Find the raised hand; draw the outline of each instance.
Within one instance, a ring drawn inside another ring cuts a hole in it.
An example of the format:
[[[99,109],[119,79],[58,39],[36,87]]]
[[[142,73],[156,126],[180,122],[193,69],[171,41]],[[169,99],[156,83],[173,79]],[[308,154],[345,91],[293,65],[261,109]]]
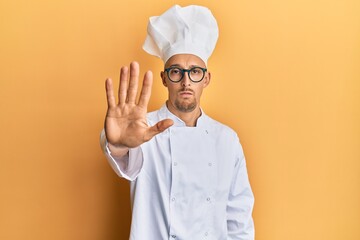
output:
[[[136,102],[136,98],[138,90],[139,74],[139,64],[133,61],[130,65],[130,75],[127,67],[121,67],[120,80],[118,94],[118,104],[116,104],[116,100],[114,96],[112,79],[106,79],[106,89],[108,108],[105,120],[105,132],[108,143],[114,147],[124,147],[131,148],[136,147],[149,140],[157,134],[162,132],[173,124],[173,121],[169,119],[162,120],[153,126],[148,126],[146,119],[147,108],[150,97],[153,78],[151,70],[145,73],[142,88],[138,102]]]

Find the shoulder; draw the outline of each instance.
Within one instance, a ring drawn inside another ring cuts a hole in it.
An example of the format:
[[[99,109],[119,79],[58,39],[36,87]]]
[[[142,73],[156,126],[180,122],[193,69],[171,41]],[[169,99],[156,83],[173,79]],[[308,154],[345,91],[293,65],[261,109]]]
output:
[[[205,119],[204,119],[208,128],[215,132],[215,133],[228,138],[234,139],[238,139],[238,136],[236,132],[230,127],[212,118],[207,115],[204,116]]]
[[[206,116],[206,124],[209,131],[215,140],[216,144],[216,146],[226,150],[222,151],[227,153],[227,155],[232,156],[236,156],[236,160],[242,158],[243,154],[243,150],[238,135],[235,130],[234,130],[230,127],[208,116]]]

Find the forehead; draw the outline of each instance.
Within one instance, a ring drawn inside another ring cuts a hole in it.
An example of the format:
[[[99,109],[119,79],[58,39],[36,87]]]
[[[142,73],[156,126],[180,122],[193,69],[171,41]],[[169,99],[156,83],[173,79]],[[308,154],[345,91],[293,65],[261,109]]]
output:
[[[195,66],[206,67],[206,66],[203,60],[195,55],[189,54],[179,54],[172,56],[165,64],[165,68],[169,67],[170,66],[176,65],[183,68],[187,68],[193,66]]]

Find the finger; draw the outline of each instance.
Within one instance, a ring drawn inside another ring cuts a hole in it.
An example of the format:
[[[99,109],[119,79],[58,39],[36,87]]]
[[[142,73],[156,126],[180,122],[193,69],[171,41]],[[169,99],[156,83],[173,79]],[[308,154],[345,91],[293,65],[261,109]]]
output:
[[[119,105],[121,105],[121,106],[125,104],[127,95],[128,75],[128,67],[124,66],[126,67],[122,67],[120,73],[120,80],[118,92]]]
[[[106,87],[106,91],[107,99],[108,108],[112,108],[116,106],[116,103],[113,91],[113,86],[112,79],[108,78],[105,83]]]
[[[130,79],[129,86],[127,94],[127,99],[128,103],[132,103],[135,104],[138,87],[139,71],[139,64],[136,62],[132,62],[130,65]]]
[[[145,135],[144,141],[148,141],[156,135],[164,131],[168,128],[172,126],[174,122],[170,119],[167,119],[160,121],[156,124],[148,129],[148,131]]]
[[[153,80],[153,76],[151,71],[149,71],[145,74],[142,88],[139,101],[139,106],[144,107],[146,108],[150,99],[151,93],[152,84]]]

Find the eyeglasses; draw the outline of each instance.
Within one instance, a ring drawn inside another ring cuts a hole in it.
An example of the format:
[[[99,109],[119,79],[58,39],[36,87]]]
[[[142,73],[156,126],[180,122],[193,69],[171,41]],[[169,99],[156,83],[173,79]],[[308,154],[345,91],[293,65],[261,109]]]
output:
[[[175,83],[180,82],[183,78],[186,71],[188,74],[189,79],[193,82],[197,83],[203,80],[205,73],[207,70],[206,68],[196,67],[195,67],[188,69],[184,69],[177,67],[173,67],[175,66],[167,68],[164,71],[166,72],[168,77],[170,81]]]

